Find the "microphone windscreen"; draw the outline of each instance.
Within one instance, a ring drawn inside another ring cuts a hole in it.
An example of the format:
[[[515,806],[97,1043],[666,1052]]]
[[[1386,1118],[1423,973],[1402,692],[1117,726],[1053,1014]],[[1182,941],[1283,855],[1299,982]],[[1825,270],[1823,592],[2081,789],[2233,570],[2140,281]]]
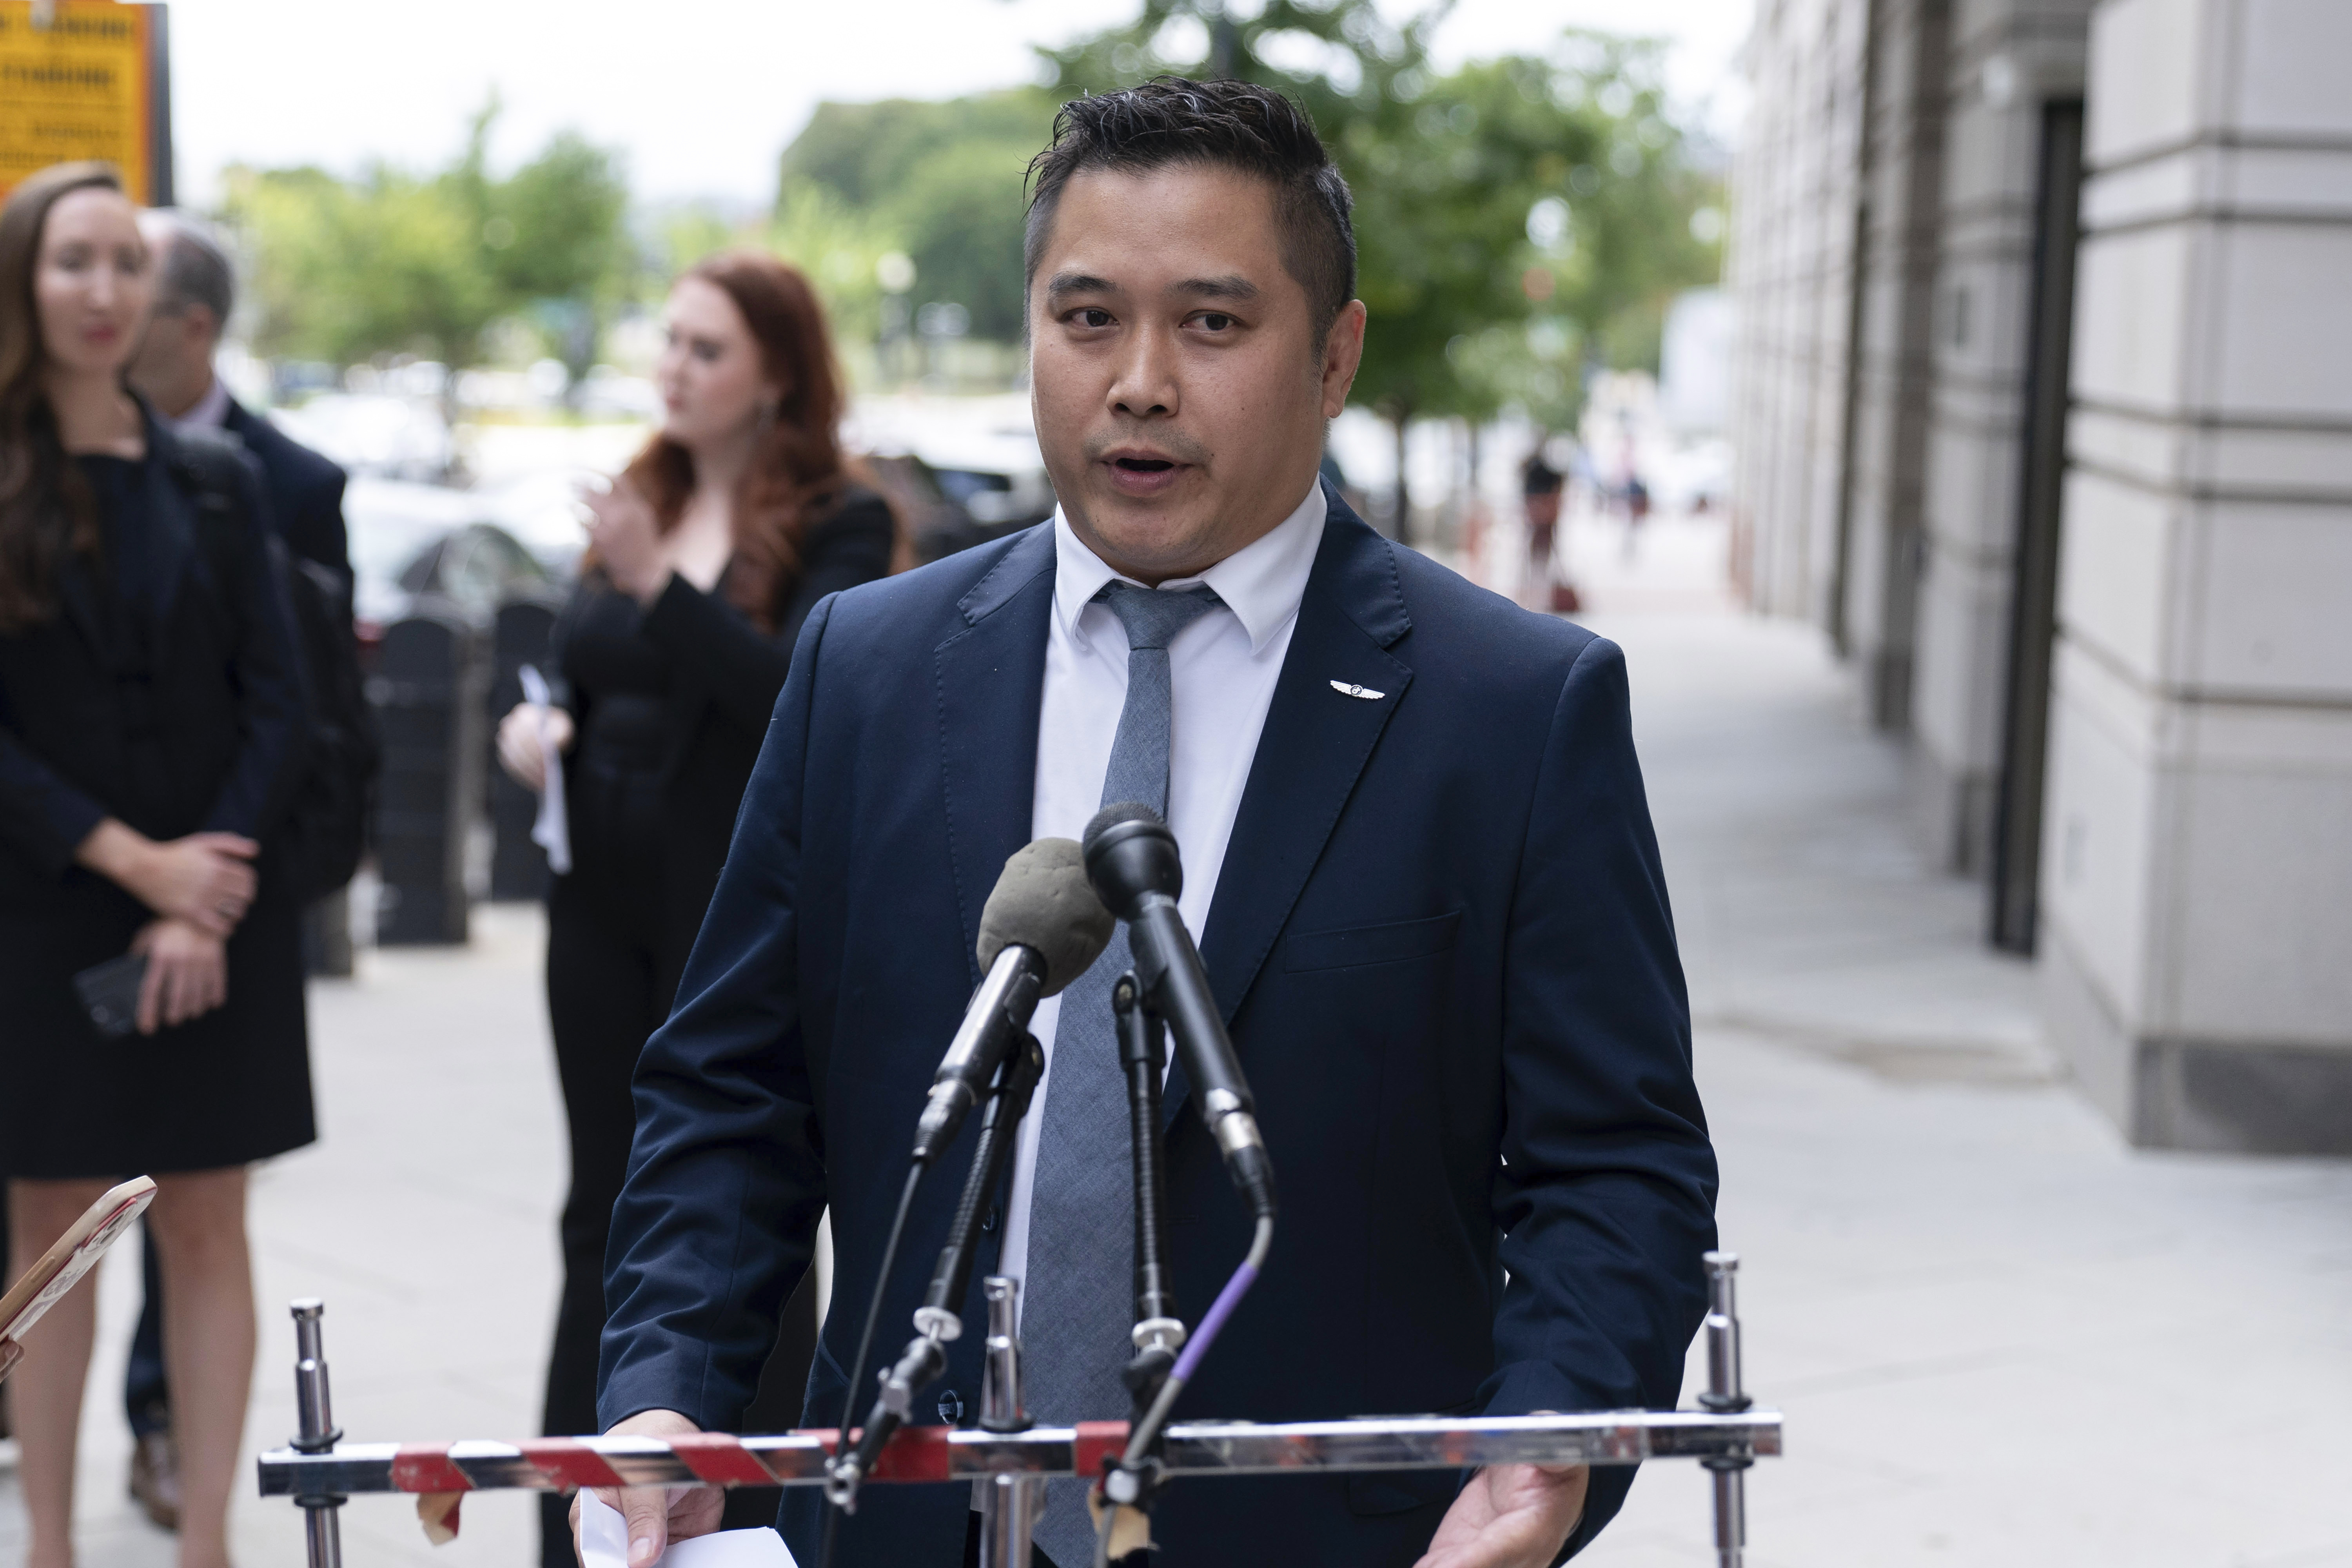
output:
[[[1041,994],[1050,996],[1061,991],[1089,969],[1111,941],[1115,922],[1088,881],[1078,844],[1066,838],[1043,838],[1028,844],[1010,857],[982,912],[977,950],[982,972],[986,973],[1005,945],[1028,946],[1042,955],[1047,970]]]

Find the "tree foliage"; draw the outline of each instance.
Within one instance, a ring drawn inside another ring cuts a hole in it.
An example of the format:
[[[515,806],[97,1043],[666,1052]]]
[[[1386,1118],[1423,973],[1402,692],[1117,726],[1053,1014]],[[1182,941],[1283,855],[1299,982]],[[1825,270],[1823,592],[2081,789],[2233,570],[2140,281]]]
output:
[[[625,224],[627,187],[615,156],[569,132],[557,133],[537,157],[501,179],[487,169],[487,144],[498,110],[494,101],[473,122],[465,149],[447,169],[425,177],[379,164],[349,182],[315,168],[231,171],[225,216],[245,237],[252,266],[249,291],[259,304],[256,346],[263,353],[350,363],[411,353],[461,366],[475,362],[488,325],[506,316],[534,318],[577,375],[592,363],[597,326],[623,295],[635,262]]]
[[[813,189],[824,192],[894,235],[917,267],[910,304],[954,303],[969,311],[971,333],[1001,341],[1016,341],[1023,331],[1021,247],[1026,165],[1047,140],[1057,99],[1035,89],[1022,89],[933,102],[897,100],[861,104],[824,102],[782,157],[778,211],[782,219]]]
[[[1677,290],[1715,277],[1716,249],[1691,238],[1692,213],[1717,199],[1713,178],[1698,170],[1664,101],[1660,44],[1570,30],[1546,49],[1438,73],[1429,58],[1429,39],[1449,7],[1444,0],[1399,22],[1385,18],[1372,0],[1344,0],[1324,6],[1271,0],[1255,18],[1230,19],[1218,0],[1146,0],[1136,22],[1050,54],[1061,93],[1104,90],[1164,73],[1229,76],[1274,87],[1295,97],[1314,119],[1356,195],[1360,290],[1371,318],[1355,397],[1399,424],[1423,415],[1486,416],[1514,404],[1546,424],[1572,423],[1583,363],[1654,366],[1664,307]]]

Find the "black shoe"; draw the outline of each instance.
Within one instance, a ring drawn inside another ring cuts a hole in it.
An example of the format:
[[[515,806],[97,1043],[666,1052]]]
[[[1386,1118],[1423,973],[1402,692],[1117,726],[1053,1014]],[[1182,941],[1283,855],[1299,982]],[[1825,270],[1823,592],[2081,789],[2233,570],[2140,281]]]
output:
[[[129,1496],[141,1505],[147,1517],[160,1529],[176,1532],[179,1524],[181,1495],[175,1447],[168,1430],[141,1435],[136,1439],[129,1479]]]

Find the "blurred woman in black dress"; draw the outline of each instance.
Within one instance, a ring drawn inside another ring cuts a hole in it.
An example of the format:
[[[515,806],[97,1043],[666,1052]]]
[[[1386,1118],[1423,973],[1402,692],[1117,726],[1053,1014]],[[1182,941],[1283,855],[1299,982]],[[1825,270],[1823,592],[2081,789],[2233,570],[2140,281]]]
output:
[[[191,447],[163,427],[121,381],[152,295],[152,266],[131,205],[107,167],[85,163],[46,169],[17,186],[0,211],[0,1169],[8,1178],[13,1277],[31,1263],[110,1184],[152,1173],[159,1190],[148,1215],[164,1277],[164,1340],[183,1484],[181,1568],[227,1568],[226,1520],[251,1380],[257,1323],[244,1219],[247,1163],[310,1142],[313,1131],[297,903],[275,844],[302,745],[300,695],[288,610],[268,562],[259,485],[235,452]],[[95,1319],[93,1280],[58,1303],[10,1384],[31,1534],[27,1568],[70,1568],[75,1441]],[[102,1039],[79,1004],[72,976],[129,952],[147,960],[134,1036]]]
[[[643,1043],[665,1019],[723,862],[734,820],[803,621],[823,596],[887,574],[899,553],[893,515],[880,497],[856,483],[837,441],[843,394],[820,306],[801,274],[766,255],[733,252],[694,267],[672,288],[659,380],[667,414],[660,431],[607,495],[596,497],[582,582],[556,626],[559,696],[551,710],[520,704],[501,721],[498,745],[507,772],[531,789],[544,788],[546,743],[561,751],[573,866],[551,891],[547,980],[551,1016],[569,1122],[572,1180],[561,1226],[566,1274],[548,1378],[544,1429],[554,1436],[593,1432],[605,1243],[634,1131],[630,1078]],[[814,1293],[804,1289],[789,1311],[752,1423],[793,1421],[814,1343]],[[542,1563],[555,1568],[574,1561],[564,1499],[545,1499]]]

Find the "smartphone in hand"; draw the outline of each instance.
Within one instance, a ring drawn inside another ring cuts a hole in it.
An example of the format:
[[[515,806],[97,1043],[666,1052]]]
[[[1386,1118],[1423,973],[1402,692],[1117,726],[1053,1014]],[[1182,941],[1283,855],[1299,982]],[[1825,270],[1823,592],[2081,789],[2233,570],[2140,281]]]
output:
[[[129,1037],[136,1029],[139,1001],[149,963],[146,954],[133,952],[76,973],[72,978],[78,995],[101,1039],[117,1040]]]

